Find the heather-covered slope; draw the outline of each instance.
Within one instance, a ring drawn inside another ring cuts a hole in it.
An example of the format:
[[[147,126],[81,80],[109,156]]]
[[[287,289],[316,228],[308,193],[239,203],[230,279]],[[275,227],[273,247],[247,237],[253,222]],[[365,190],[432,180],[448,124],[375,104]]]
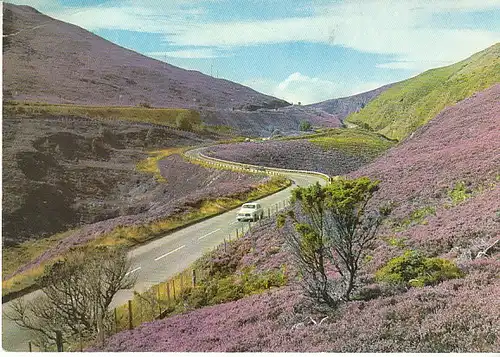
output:
[[[263,107],[273,108],[290,105],[289,103],[257,92],[247,87],[226,80],[213,78],[195,71],[188,71],[144,56],[116,45],[79,27],[50,18],[27,6],[20,6],[4,3],[3,74],[3,91],[4,99],[10,99],[59,103],[69,103],[103,105],[137,105],[142,102],[161,107],[182,108],[232,108],[255,109]]]
[[[362,110],[347,117],[345,121],[367,127],[393,139],[401,140],[431,119],[447,106],[452,105],[478,91],[483,90],[500,81],[500,42],[487,49],[476,54],[465,60],[449,66],[430,70],[410,79],[396,84],[384,92],[372,101]]]
[[[433,201],[445,199],[453,187],[463,180],[466,190],[472,190],[485,181],[495,181],[500,173],[500,137],[497,132],[500,125],[500,85],[496,85],[443,111],[426,125],[417,131],[403,143],[392,149],[384,156],[352,175],[358,176],[364,175],[382,180],[383,184],[377,196],[383,199],[389,198],[398,202],[404,202],[407,207],[417,207]]]
[[[212,146],[205,151],[208,155],[220,159],[250,164],[289,169],[308,170],[322,172],[333,176],[342,175],[355,170],[371,161],[376,157],[380,155],[391,146],[392,142],[376,134],[367,131],[356,129],[331,129],[327,134],[307,139],[276,140],[257,142],[247,142]]]
[[[105,123],[91,120],[62,118],[56,119],[13,119],[3,117],[3,205],[3,243],[8,246],[24,241],[48,236],[77,226],[128,214],[132,214],[145,211],[151,200],[163,190],[151,174],[138,171],[136,165],[148,156],[147,152],[158,148],[188,146],[210,141],[191,133],[176,131],[163,127],[119,121]],[[142,194],[129,196],[134,189]]]
[[[238,173],[205,168],[186,162],[176,154],[184,147],[212,143],[211,139],[192,133],[155,125],[117,120],[101,121],[82,118],[31,118],[14,119],[3,117],[2,223],[2,272],[4,281],[15,273],[31,268],[41,270],[40,263],[63,253],[72,247],[84,244],[105,234],[113,235],[114,239],[129,236],[131,244],[140,240],[145,240],[172,228],[175,215],[178,225],[204,216],[209,208],[201,209],[206,200],[230,196],[236,198],[243,197],[261,183],[267,182],[265,178]],[[19,285],[3,285],[3,293],[24,287],[24,281]],[[129,226],[154,225],[137,233]],[[118,226],[122,227],[122,233],[114,234]]]
[[[492,250],[487,257],[476,258],[478,252],[500,237],[500,221],[498,214],[500,195],[499,177],[500,139],[496,130],[500,125],[500,84],[445,110],[407,140],[368,166],[350,176],[368,176],[382,180],[376,201],[394,201],[396,210],[378,240],[377,245],[363,271],[363,282],[368,284],[364,300],[345,304],[335,311],[323,312],[312,309],[304,300],[292,279],[289,286],[239,300],[197,310],[179,316],[144,324],[133,330],[120,333],[110,338],[100,350],[111,351],[263,351],[384,352],[494,352],[500,349],[500,316],[497,308],[500,303],[499,265],[500,250]],[[431,256],[442,256],[454,259],[465,274],[464,278],[446,281],[438,285],[404,290],[388,290],[373,280],[373,273],[391,258],[402,254],[405,249],[419,249]],[[267,226],[265,235],[258,228],[241,242],[248,245],[246,256],[240,260],[239,265],[250,264],[262,269],[290,261],[283,246],[277,254],[275,246],[284,239],[275,227]],[[422,221],[410,213],[427,207],[434,209]],[[256,251],[252,250],[248,240],[255,240]],[[455,184],[464,180],[464,188]]]

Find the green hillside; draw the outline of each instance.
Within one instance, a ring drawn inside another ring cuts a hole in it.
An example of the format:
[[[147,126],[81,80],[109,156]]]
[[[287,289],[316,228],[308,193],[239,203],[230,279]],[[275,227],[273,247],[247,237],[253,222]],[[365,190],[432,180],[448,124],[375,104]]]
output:
[[[467,59],[452,65],[427,71],[415,77],[399,83],[388,89],[372,101],[362,110],[347,117],[345,121],[372,129],[392,139],[401,140],[434,117],[444,108],[464,99],[479,91],[483,90],[496,83],[500,83],[500,42],[474,55]]]

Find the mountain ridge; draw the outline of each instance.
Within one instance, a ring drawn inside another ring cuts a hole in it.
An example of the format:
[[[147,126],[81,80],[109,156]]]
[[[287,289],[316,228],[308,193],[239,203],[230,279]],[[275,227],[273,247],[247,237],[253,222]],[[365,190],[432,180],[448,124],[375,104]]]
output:
[[[248,87],[224,79],[214,78],[197,71],[185,70],[112,43],[82,28],[50,17],[29,6],[20,6],[4,3],[4,71],[4,98],[17,100],[40,101],[51,103],[95,104],[104,105],[116,104],[123,105],[137,105],[144,101],[153,106],[184,108],[277,108],[291,105],[287,102],[258,92]],[[37,27],[37,33],[35,37],[26,30]],[[54,89],[54,83],[58,83],[58,87]],[[50,64],[45,61],[52,58]]]

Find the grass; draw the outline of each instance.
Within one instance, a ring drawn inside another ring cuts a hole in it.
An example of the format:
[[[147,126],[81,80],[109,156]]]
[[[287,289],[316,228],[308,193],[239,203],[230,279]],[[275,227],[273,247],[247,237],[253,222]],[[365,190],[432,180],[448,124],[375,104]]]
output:
[[[394,223],[395,231],[403,231],[412,226],[416,225],[425,224],[427,223],[426,218],[431,215],[435,215],[437,209],[433,206],[425,206],[414,210],[406,217]]]
[[[118,226],[110,232],[100,236],[89,242],[87,246],[119,246],[132,247],[163,235],[177,229],[235,208],[248,201],[252,201],[271,194],[289,186],[291,181],[281,176],[275,176],[268,182],[257,186],[252,191],[232,196],[200,201],[195,207],[193,211],[179,214],[145,224],[132,226]],[[46,250],[55,246],[58,242],[73,232],[69,231],[40,241],[31,241],[24,243],[22,248],[3,249],[3,261],[8,263],[2,268],[4,276],[15,271],[20,267],[39,256]],[[2,281],[2,295],[19,291],[32,286],[37,278],[43,275],[44,267],[61,257],[57,257],[36,267],[16,275],[10,279]],[[16,260],[16,254],[21,256],[20,260]]]
[[[149,123],[167,126],[177,128],[177,117],[181,115],[185,116],[189,121],[193,127],[193,131],[202,131],[207,129],[202,124],[199,113],[193,110],[183,109],[159,108],[135,107],[101,106],[68,105],[62,104],[54,104],[12,101],[5,101],[3,107],[3,116],[27,117],[25,118],[45,116],[62,116],[78,118],[85,118],[99,120],[125,120],[135,122]]]
[[[452,189],[448,190],[448,196],[452,201],[453,205],[456,205],[464,201],[465,201],[471,197],[473,193],[471,189],[467,187],[464,181],[461,181],[456,183]]]
[[[187,148],[169,148],[165,149],[159,150],[149,152],[149,157],[141,161],[136,165],[136,169],[139,171],[153,174],[153,175],[158,182],[166,182],[165,178],[160,174],[160,170],[158,166],[158,162],[164,158],[174,154],[180,154],[184,152]]]
[[[36,240],[32,240],[26,241],[15,246],[7,247],[2,247],[2,274],[4,277],[13,273],[20,267],[28,263],[37,257],[46,250],[55,246],[62,240],[75,232],[77,230],[70,230],[65,232],[56,234],[47,238]]]
[[[453,105],[477,92],[485,89],[500,81],[500,43],[497,44],[458,63],[445,67],[429,70],[415,77],[399,83],[385,91],[368,104],[364,109],[347,117],[345,121],[380,133],[392,139],[401,140],[434,117],[447,106]]]
[[[388,140],[382,136],[362,129],[332,129],[325,134],[321,134],[309,139],[310,142],[319,146],[327,150],[336,149],[352,155],[361,155],[368,158],[373,158],[378,156],[394,145],[394,142]]]

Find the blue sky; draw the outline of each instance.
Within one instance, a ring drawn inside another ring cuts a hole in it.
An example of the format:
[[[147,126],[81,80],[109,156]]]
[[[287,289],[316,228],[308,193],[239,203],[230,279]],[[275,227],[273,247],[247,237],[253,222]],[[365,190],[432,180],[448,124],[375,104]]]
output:
[[[500,41],[500,0],[272,0],[15,0],[14,3],[31,5],[52,17],[78,25],[120,45],[183,68],[192,69],[247,85],[259,91],[294,102],[311,103],[358,93],[413,76],[425,70],[453,63]]]

